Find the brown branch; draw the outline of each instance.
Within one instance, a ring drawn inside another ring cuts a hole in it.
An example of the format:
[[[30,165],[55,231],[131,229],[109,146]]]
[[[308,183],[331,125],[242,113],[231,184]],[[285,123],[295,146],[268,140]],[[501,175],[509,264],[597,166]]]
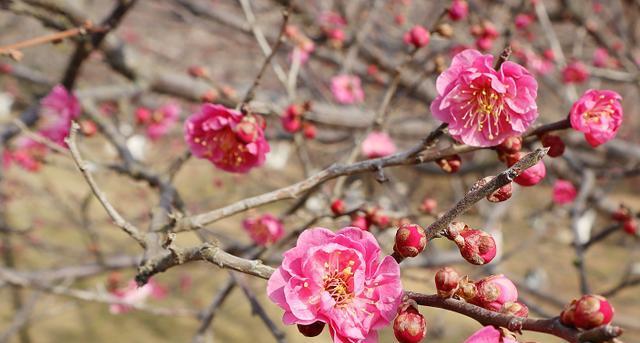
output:
[[[609,325],[602,326],[586,331],[582,331],[562,325],[558,317],[547,319],[537,319],[517,317],[487,310],[478,306],[459,300],[451,298],[445,299],[435,295],[428,295],[406,291],[405,295],[414,300],[420,305],[439,308],[459,313],[476,320],[483,325],[492,325],[507,328],[508,330],[517,332],[522,330],[539,332],[553,335],[564,339],[571,343],[588,342],[595,343],[606,342],[621,335],[623,331],[621,328]]]
[[[90,32],[100,32],[104,30],[100,27],[94,27],[88,20],[85,24],[79,27],[73,28],[63,31],[45,35],[38,37],[29,39],[16,43],[0,47],[0,56],[5,55],[11,56],[18,61],[23,54],[19,51],[22,49],[48,43],[60,41],[64,39],[80,35],[85,35]]]
[[[69,137],[65,140],[69,147],[72,156],[75,163],[98,200],[102,205],[105,210],[117,226],[139,243],[138,244],[144,248],[146,244],[143,236],[135,226],[124,219],[120,214],[111,204],[98,186],[88,168],[87,164],[82,157],[77,146],[76,140],[77,132],[79,128],[78,124],[74,122],[72,125]]]

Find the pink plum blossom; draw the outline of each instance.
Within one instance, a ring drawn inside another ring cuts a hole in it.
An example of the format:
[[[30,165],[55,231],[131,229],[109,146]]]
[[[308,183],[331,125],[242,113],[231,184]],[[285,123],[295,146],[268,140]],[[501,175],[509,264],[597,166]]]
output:
[[[364,102],[364,93],[361,86],[361,82],[359,76],[344,74],[335,76],[331,79],[331,90],[334,97],[337,102],[343,104],[352,104]]]
[[[575,102],[572,107],[569,114],[571,126],[576,130],[584,133],[587,141],[591,146],[595,147],[604,143],[614,138],[623,120],[623,110],[620,102],[622,98],[617,92],[609,90],[598,90],[590,89],[585,92],[580,99]]]
[[[126,313],[132,310],[134,306],[139,306],[144,304],[149,297],[156,299],[161,299],[166,297],[167,291],[165,288],[153,280],[150,280],[143,286],[139,288],[135,281],[131,280],[125,288],[117,289],[111,291],[113,296],[114,296],[123,303],[111,304],[110,307],[110,312],[113,314],[121,314]]]
[[[492,326],[485,326],[466,339],[463,343],[518,343],[518,341],[511,337],[505,336],[502,335],[501,331]]]
[[[586,65],[579,61],[574,61],[569,63],[563,68],[562,73],[562,79],[565,84],[570,84],[574,83],[577,84],[585,82],[589,76],[589,72]]]
[[[478,50],[468,49],[454,56],[450,67],[437,78],[436,85],[438,95],[431,105],[431,111],[435,118],[449,124],[449,132],[454,138],[472,146],[485,147],[498,145],[511,136],[522,135],[538,116],[536,101],[538,85],[534,77],[523,66],[506,60],[496,72],[493,66],[493,55],[482,55]]]
[[[564,180],[559,179],[554,183],[553,188],[553,193],[552,198],[554,203],[559,205],[568,204],[572,202],[576,198],[577,194],[577,190],[571,182]]]
[[[75,96],[69,92],[61,85],[56,85],[47,96],[40,101],[40,116],[39,133],[52,141],[66,147],[64,140],[69,134],[72,120],[76,119],[80,115],[81,111],[79,102]]]
[[[270,214],[265,214],[259,217],[252,217],[248,218],[243,221],[243,227],[248,233],[255,243],[262,246],[266,246],[274,243],[282,237],[284,231],[282,222],[276,217]]]
[[[368,135],[362,143],[362,154],[368,158],[375,158],[387,156],[395,153],[397,149],[392,139],[387,133],[383,132],[379,132],[373,131]]]
[[[243,116],[240,112],[215,104],[205,104],[195,113],[186,120],[184,128],[185,139],[191,151],[196,157],[209,160],[217,167],[226,171],[238,173],[246,173],[252,168],[260,166],[265,162],[266,154],[270,151],[270,147],[264,136],[264,121],[255,116],[249,115]]]
[[[41,160],[46,156],[48,149],[45,145],[27,137],[19,137],[16,141],[11,150],[5,150],[3,153],[3,167],[7,168],[13,163],[30,172],[36,172],[40,170],[41,164]]]
[[[166,134],[175,124],[179,118],[181,110],[178,104],[170,102],[153,111],[145,109],[139,109],[136,112],[137,119],[139,123],[146,126],[147,136],[152,140],[157,140]]]
[[[377,342],[377,331],[389,325],[396,315],[403,294],[398,263],[390,255],[379,260],[381,250],[377,241],[371,233],[352,227],[346,227],[334,233],[327,229],[318,227],[305,230],[299,237],[295,247],[285,252],[282,264],[268,280],[267,293],[270,299],[284,310],[283,322],[288,325],[295,324],[308,325],[319,321],[328,324],[332,340],[340,343]]]

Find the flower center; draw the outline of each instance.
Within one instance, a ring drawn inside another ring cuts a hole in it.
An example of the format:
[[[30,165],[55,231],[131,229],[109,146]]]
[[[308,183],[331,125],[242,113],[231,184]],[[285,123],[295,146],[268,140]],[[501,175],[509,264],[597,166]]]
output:
[[[488,138],[491,140],[495,139],[500,133],[501,129],[500,120],[504,107],[502,97],[496,91],[491,88],[489,84],[483,85],[470,84],[470,88],[462,91],[465,100],[459,108],[465,112],[463,119],[465,128],[475,127],[478,132],[482,131],[486,128],[488,131]],[[504,118],[509,123],[509,116]]]
[[[603,119],[612,117],[614,112],[613,104],[615,100],[611,99],[607,101],[603,101],[604,96],[600,96],[600,99],[592,109],[588,110],[583,113],[583,117],[587,122],[594,123],[600,123]]]
[[[352,267],[355,263],[354,261],[349,261],[349,266],[341,270],[337,270],[337,269],[327,273],[323,278],[324,283],[323,288],[329,293],[336,303],[336,307],[343,307],[347,305],[354,296],[349,282],[352,281],[353,276]],[[325,269],[329,269],[329,264],[325,262]]]

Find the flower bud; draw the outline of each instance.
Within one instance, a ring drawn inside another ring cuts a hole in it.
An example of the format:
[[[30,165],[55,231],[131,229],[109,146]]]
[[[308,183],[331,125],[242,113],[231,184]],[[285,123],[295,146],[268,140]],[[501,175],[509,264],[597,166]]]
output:
[[[421,213],[428,214],[434,214],[437,208],[437,202],[434,198],[425,197],[422,202],[419,209]]]
[[[80,121],[80,127],[81,131],[85,136],[90,137],[94,135],[97,131],[97,125],[93,121],[85,119]]]
[[[420,25],[416,25],[407,32],[405,33],[403,39],[406,45],[413,45],[417,49],[425,46],[429,44],[430,38],[430,32]]]
[[[150,109],[143,107],[138,107],[135,112],[136,122],[139,124],[144,124],[148,123],[151,119],[152,115],[152,111]]]
[[[631,235],[636,235],[638,230],[638,224],[635,218],[630,218],[623,223],[623,228],[625,232]]]
[[[200,100],[203,102],[207,103],[211,103],[215,101],[218,97],[219,96],[218,92],[214,89],[210,89],[206,91],[200,96]]]
[[[512,315],[525,318],[528,317],[529,311],[527,306],[520,302],[516,301],[514,302],[507,302],[503,304],[499,312],[505,314]]]
[[[425,249],[427,243],[426,234],[423,228],[416,224],[407,224],[400,227],[396,233],[395,239],[394,250],[397,254],[404,258],[409,257],[414,257],[416,256]]]
[[[565,145],[563,141],[559,136],[550,134],[546,134],[542,136],[541,141],[542,145],[549,148],[547,155],[551,157],[558,157],[563,155],[565,149]]]
[[[631,215],[631,210],[627,207],[621,204],[618,209],[614,212],[613,212],[611,216],[613,220],[620,222],[625,222],[631,219],[632,213]]]
[[[448,238],[454,241],[458,247],[463,257],[470,263],[478,265],[483,265],[489,263],[496,256],[496,245],[492,236],[481,230],[473,229],[463,224],[465,228],[458,232],[454,232],[459,229],[459,223],[452,223],[445,234]]]
[[[462,299],[473,304],[478,292],[476,284],[473,281],[469,280],[468,276],[464,276],[459,282],[459,287],[455,294]]]
[[[451,155],[453,156],[449,156],[436,160],[436,162],[440,168],[444,171],[448,173],[455,173],[460,169],[461,165],[461,159],[459,155]]]
[[[209,75],[208,71],[205,67],[199,66],[192,66],[188,68],[188,71],[189,75],[195,78],[199,78],[204,77]]]
[[[500,144],[496,147],[496,149],[507,154],[512,154],[516,153],[520,151],[522,147],[522,142],[523,140],[521,136],[511,136],[506,139]]]
[[[302,125],[304,137],[308,139],[313,139],[316,137],[317,133],[317,129],[315,125],[311,123],[305,121]]]
[[[401,343],[417,343],[422,341],[426,335],[427,331],[426,326],[426,322],[424,318],[413,304],[405,304],[401,306],[398,314],[395,319],[393,325],[394,334],[397,340]]]
[[[514,181],[515,182],[522,186],[532,186],[538,184],[546,175],[546,168],[542,160],[537,163],[531,167],[521,172],[520,175],[515,178]],[[514,160],[508,161],[508,165],[511,166],[513,165],[523,157],[527,154],[524,152],[520,152],[516,154]]]
[[[573,299],[568,305],[566,305],[560,315],[560,322],[565,325],[570,326],[574,326],[574,318],[577,301],[577,299]]]
[[[508,183],[487,196],[487,200],[494,203],[508,200],[512,195],[512,183]]]
[[[573,322],[576,327],[584,329],[589,329],[610,323],[614,314],[614,309],[604,297],[597,295],[583,295],[576,303],[573,318]]]
[[[346,210],[344,201],[341,199],[335,199],[331,204],[331,210],[334,215],[338,216],[344,214]]]
[[[0,74],[8,74],[12,73],[13,69],[13,66],[9,64],[4,63],[0,63]]]
[[[353,214],[351,220],[351,226],[359,228],[366,231],[369,231],[371,223],[369,221],[365,215],[361,214]]]
[[[481,281],[476,282],[477,292],[477,296],[475,300],[481,307],[493,311],[500,311],[504,304],[517,301],[518,294],[517,289],[513,282],[501,274],[499,275],[493,275],[480,280]]]
[[[298,331],[303,335],[307,337],[313,337],[317,336],[321,334],[325,326],[325,323],[320,321],[316,321],[316,322],[307,325],[297,324]]]
[[[453,269],[449,267],[443,267],[436,272],[435,277],[435,283],[438,295],[444,298],[448,298],[454,295],[458,289],[460,281],[460,277],[458,273]]]
[[[464,19],[468,14],[468,5],[466,1],[464,0],[453,0],[450,7],[449,6],[448,12],[449,18],[453,21],[458,21]]]

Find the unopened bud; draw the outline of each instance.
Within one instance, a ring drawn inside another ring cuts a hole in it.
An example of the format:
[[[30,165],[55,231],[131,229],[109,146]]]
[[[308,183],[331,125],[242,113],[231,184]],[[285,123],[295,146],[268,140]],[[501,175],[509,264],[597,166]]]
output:
[[[417,343],[422,341],[426,335],[427,331],[426,325],[426,321],[422,315],[413,304],[402,304],[400,310],[394,321],[393,328],[396,339],[401,343]]]
[[[435,277],[435,283],[438,295],[444,298],[448,298],[454,295],[459,288],[460,277],[458,273],[453,269],[449,267],[443,267],[436,272]]]
[[[396,233],[395,239],[394,250],[397,254],[404,258],[409,257],[415,257],[425,249],[427,243],[426,234],[423,228],[416,224],[407,224],[400,227]]]

